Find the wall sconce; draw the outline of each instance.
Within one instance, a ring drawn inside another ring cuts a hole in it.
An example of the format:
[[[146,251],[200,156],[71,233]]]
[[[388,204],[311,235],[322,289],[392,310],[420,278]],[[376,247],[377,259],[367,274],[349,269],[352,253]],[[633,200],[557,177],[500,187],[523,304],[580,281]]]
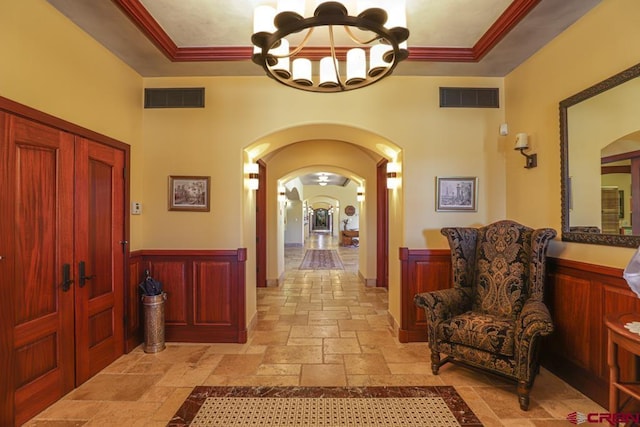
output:
[[[248,175],[248,180],[249,178],[248,185],[250,190],[259,190],[259,165],[256,163],[248,163],[245,167],[245,171]]]
[[[395,162],[388,162],[387,165],[387,189],[393,189],[397,188],[400,184],[400,178],[398,175],[400,171],[400,167],[399,163]]]
[[[519,150],[522,155],[526,157],[526,163],[524,167],[528,169],[531,168],[537,167],[537,154],[533,154],[529,155],[522,151],[529,149],[528,136],[526,133],[518,133],[516,136],[516,140],[514,149]]]
[[[359,202],[363,202],[365,197],[364,196],[364,187],[360,186],[358,186],[356,192],[357,190],[357,201]]]

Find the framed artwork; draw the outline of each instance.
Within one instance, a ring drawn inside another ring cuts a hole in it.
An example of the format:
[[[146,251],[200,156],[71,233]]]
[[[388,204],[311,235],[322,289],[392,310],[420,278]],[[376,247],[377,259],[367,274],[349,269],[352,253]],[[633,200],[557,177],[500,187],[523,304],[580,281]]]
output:
[[[210,177],[206,176],[169,176],[168,210],[173,211],[185,211],[206,212],[210,212]]]
[[[469,211],[473,212],[477,211],[477,177],[436,177],[436,211]]]

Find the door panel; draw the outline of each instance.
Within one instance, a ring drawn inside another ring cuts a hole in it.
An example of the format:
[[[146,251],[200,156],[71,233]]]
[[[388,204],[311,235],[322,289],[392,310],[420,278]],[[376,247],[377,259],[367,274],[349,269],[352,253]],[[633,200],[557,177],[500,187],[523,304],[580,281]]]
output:
[[[83,138],[78,138],[76,146],[76,203],[75,207],[76,229],[75,249],[78,284],[76,288],[76,352],[78,359],[76,367],[76,386],[81,384],[123,354],[124,332],[123,318],[124,258],[121,243],[124,239],[124,152]]]
[[[11,349],[0,351],[1,366],[13,367],[3,379],[0,394],[10,401],[9,418],[0,415],[0,425],[13,424],[13,414],[17,424],[21,424],[73,388],[74,364],[73,343],[74,335],[73,288],[64,292],[62,266],[73,263],[73,217],[70,213],[73,205],[74,139],[72,135],[16,117],[5,115],[5,137],[0,140],[3,163],[7,169],[7,185],[0,186],[0,199],[14,201],[3,206],[1,233],[3,250],[0,310],[10,323]]]

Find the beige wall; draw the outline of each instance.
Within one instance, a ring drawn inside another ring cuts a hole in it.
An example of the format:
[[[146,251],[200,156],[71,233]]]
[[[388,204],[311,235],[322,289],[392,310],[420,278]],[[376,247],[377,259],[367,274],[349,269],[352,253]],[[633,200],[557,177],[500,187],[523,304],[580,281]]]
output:
[[[22,0],[18,1],[3,1],[0,10],[0,96],[10,99],[131,145],[132,178],[131,183],[131,194],[133,198],[142,198],[141,184],[143,171],[141,130],[142,126],[142,78],[57,11],[44,0]],[[141,249],[140,217],[133,217],[131,223],[131,249]]]
[[[508,149],[506,178],[507,186],[507,217],[536,226],[552,226],[561,232],[560,187],[559,124],[558,104],[562,100],[635,64],[640,61],[640,3],[636,0],[605,0],[535,55],[505,78],[507,122],[512,133],[523,132],[529,133],[533,152],[538,152],[538,168],[529,170],[522,168],[523,160],[517,152]],[[550,246],[550,255],[596,264],[624,267],[633,254],[633,249],[616,248],[556,241]],[[507,144],[512,146],[513,138],[509,137]]]
[[[438,232],[441,226],[483,224],[505,216],[504,150],[499,144],[498,127],[504,120],[504,109],[439,109],[438,92],[440,86],[457,86],[502,87],[502,79],[494,78],[391,77],[371,88],[329,96],[292,90],[263,77],[145,78],[145,87],[203,86],[206,90],[206,108],[199,110],[144,110],[144,139],[149,149],[145,153],[144,201],[144,240],[146,248],[222,248],[251,247],[250,239],[243,232],[243,203],[247,202],[247,190],[243,190],[242,164],[249,159],[259,159],[289,144],[311,140],[341,141],[364,147],[381,157],[402,159],[403,185],[392,194],[390,269],[390,311],[397,320],[400,316],[398,247],[446,247],[446,242]],[[208,175],[212,176],[212,212],[199,214],[166,212],[166,176],[171,174]],[[435,176],[479,176],[479,210],[473,213],[435,213]],[[268,177],[272,201],[277,195],[277,185],[273,180],[280,178],[292,165],[287,164]],[[328,153],[329,160],[323,159],[320,164],[334,164],[349,160]],[[281,236],[282,221],[273,220],[268,227]],[[254,254],[249,248],[248,272],[253,270]],[[268,279],[277,279],[277,269],[269,267]],[[267,215],[274,215],[270,206]]]

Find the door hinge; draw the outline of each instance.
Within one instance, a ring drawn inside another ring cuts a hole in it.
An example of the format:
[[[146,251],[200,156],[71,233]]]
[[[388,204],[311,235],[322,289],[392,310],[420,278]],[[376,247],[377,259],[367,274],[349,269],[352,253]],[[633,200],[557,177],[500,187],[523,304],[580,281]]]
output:
[[[126,246],[129,242],[125,240],[123,240],[119,242],[121,244],[123,253],[126,253]]]

